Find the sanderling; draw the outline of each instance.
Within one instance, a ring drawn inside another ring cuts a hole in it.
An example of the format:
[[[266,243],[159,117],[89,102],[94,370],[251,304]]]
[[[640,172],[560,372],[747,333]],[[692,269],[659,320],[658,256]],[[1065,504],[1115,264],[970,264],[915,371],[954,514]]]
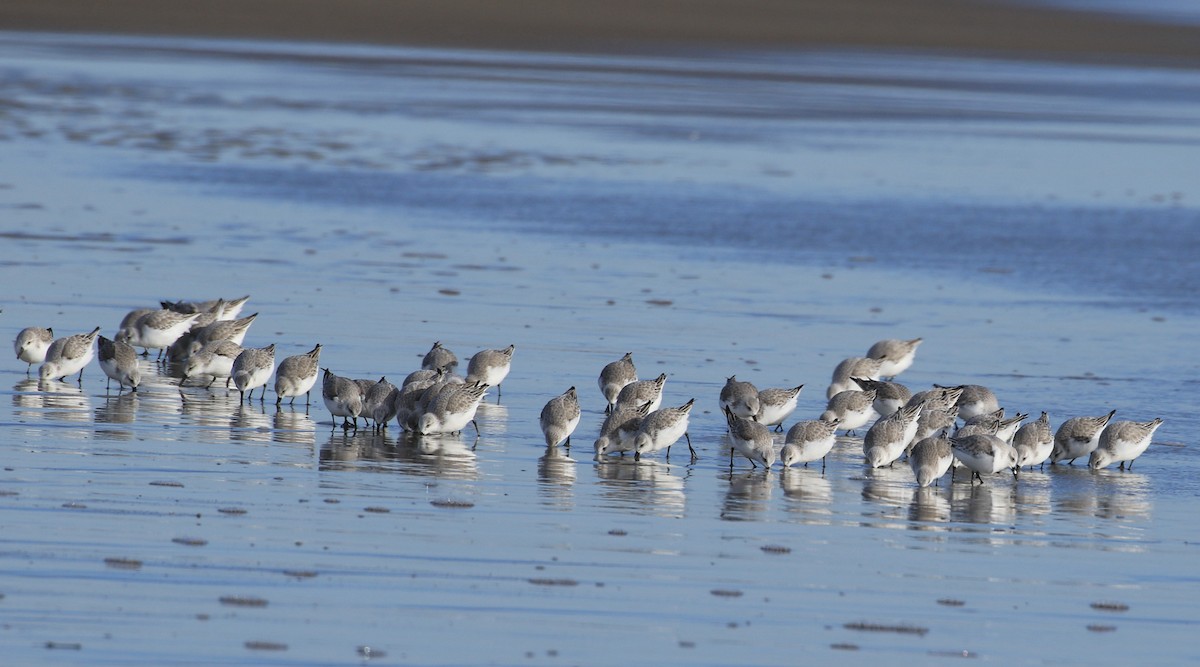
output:
[[[617,398],[620,392],[625,386],[638,381],[636,370],[632,357],[632,353],[628,352],[621,359],[608,363],[602,370],[598,379],[598,385],[607,402],[605,413],[611,413],[617,402]]]
[[[455,390],[466,382],[457,376],[445,376],[439,380],[430,384],[422,391],[413,404],[406,420],[407,428],[418,433],[420,419],[441,395]],[[401,409],[398,407],[398,414]]]
[[[156,312],[161,309],[151,308],[140,308],[128,312],[122,319],[118,327],[118,337],[121,330],[132,329],[138,320],[143,316]]]
[[[48,349],[54,340],[52,328],[29,327],[20,331],[14,341],[14,350],[18,360],[27,362],[27,375],[29,375],[32,365],[44,363]]]
[[[922,439],[912,446],[909,458],[909,463],[916,477],[919,487],[927,487],[938,482],[950,468],[954,460],[954,456],[949,438],[945,429],[940,434]]]
[[[739,417],[752,418],[757,416],[761,408],[758,389],[751,382],[737,381],[735,376],[730,376],[720,391],[719,405],[723,412],[727,408]]]
[[[219,320],[201,328],[193,328],[191,332],[192,336],[192,341],[189,348],[189,354],[197,351],[208,343],[219,340],[229,340],[241,346],[249,329],[259,314],[254,313],[246,317],[234,320]]]
[[[449,370],[444,367],[439,369],[419,369],[411,372],[405,377],[400,386],[402,388],[407,387],[415,383],[422,382],[426,385],[435,381],[439,381],[445,378],[449,374]]]
[[[111,340],[103,336],[98,336],[97,353],[98,362],[102,370],[109,379],[106,390],[113,379],[119,382],[119,392],[127,385],[131,387],[131,391],[136,393],[141,377],[137,354],[133,347],[121,342]]]
[[[262,387],[261,402],[265,399],[266,385],[274,369],[275,345],[272,344],[264,348],[244,348],[234,361],[232,368],[232,380],[240,395],[240,399],[246,399],[245,395],[248,391],[251,399],[254,388]]]
[[[874,410],[881,416],[888,416],[909,402],[912,397],[912,392],[907,387],[900,383],[862,378],[852,377],[851,379],[860,390],[876,390],[876,397],[873,403]]]
[[[200,313],[185,315],[169,310],[160,310],[141,316],[132,327],[122,329],[117,335],[116,339],[135,347],[143,348],[148,355],[148,349],[158,349],[160,359],[163,351],[170,346],[181,336],[188,331],[195,320],[200,317]]]
[[[1066,420],[1057,430],[1054,437],[1054,444],[1050,458],[1052,464],[1056,464],[1060,461],[1067,460],[1071,465],[1076,458],[1088,455],[1097,448],[1102,432],[1117,410],[1112,410],[1106,415],[1090,417],[1076,417]]]
[[[923,404],[923,411],[943,410],[947,411],[953,407],[957,413],[957,402],[964,391],[964,387],[946,387],[934,385],[934,388],[916,393],[907,401],[906,405]]]
[[[386,429],[387,424],[396,414],[397,407],[395,401],[398,391],[394,384],[387,381],[385,376],[373,384],[364,394],[362,415],[370,415],[373,422],[373,429],[378,432]]]
[[[411,373],[399,389],[394,401],[395,405],[397,423],[404,431],[416,431],[418,419],[428,405],[429,400],[421,401],[428,389],[435,386],[443,386],[450,382],[460,381],[456,376],[453,381],[446,377],[445,370],[434,372],[430,375],[411,379],[417,373],[425,373],[429,371],[419,371]]]
[[[598,460],[610,453],[619,453],[623,456],[626,451],[634,451],[634,439],[643,418],[652,411],[650,402],[639,405],[623,405],[618,403],[606,417],[601,427],[599,435],[594,444],[595,458]]]
[[[858,389],[858,385],[851,378],[864,378],[874,380],[881,379],[880,369],[888,359],[884,358],[875,359],[867,357],[851,357],[839,362],[832,374],[831,383],[827,390],[827,399],[831,398],[842,391]]]
[[[440,433],[460,433],[467,424],[474,425],[477,436],[481,434],[475,416],[480,402],[490,385],[478,380],[461,384],[455,384],[451,390],[441,393],[433,402],[419,420],[418,433],[425,435]]]
[[[309,394],[317,379],[319,367],[319,360],[322,344],[316,344],[314,348],[307,353],[286,357],[279,365],[276,372],[274,389],[277,395],[276,405],[280,404],[285,397],[291,397],[290,404],[294,404],[295,398],[300,395],[306,395],[305,406],[309,405]]]
[[[964,465],[973,471],[973,479],[977,478],[983,483],[981,473],[992,474],[1009,467],[1017,476],[1016,453],[1012,447],[994,435],[976,434],[962,438],[954,437],[950,438],[951,446],[955,456]]]
[[[757,421],[768,427],[775,426],[777,431],[783,431],[782,424],[796,409],[799,395],[803,388],[803,384],[792,388],[773,388],[763,389],[758,392],[759,406],[759,411],[756,417]]]
[[[773,446],[773,437],[770,429],[765,425],[751,418],[744,418],[735,414],[730,407],[723,407],[729,429],[730,451],[730,470],[734,464],[734,452],[741,454],[749,460],[755,469],[760,462],[768,470],[777,458]]]
[[[807,463],[818,459],[822,460],[822,472],[825,468],[825,460],[835,443],[839,419],[835,417],[831,419],[806,420],[798,422],[789,429],[779,459],[785,468],[801,462],[807,468]]]
[[[62,380],[75,373],[79,373],[78,383],[82,378],[82,371],[94,356],[94,341],[101,328],[97,327],[89,334],[78,334],[54,340],[48,348],[46,352],[44,361],[39,370],[39,378],[43,380],[56,378]]]
[[[922,337],[909,340],[887,339],[878,341],[871,346],[866,355],[869,358],[886,360],[880,368],[880,377],[894,378],[913,364],[918,346],[923,342]]]
[[[940,408],[930,409],[923,407],[918,423],[917,432],[914,436],[914,442],[923,440],[934,435],[944,429],[953,429],[957,420],[957,406],[953,405],[947,409]]]
[[[649,413],[642,421],[634,438],[635,460],[639,460],[643,455],[664,449],[668,458],[670,448],[681,436],[686,438],[692,458],[696,459],[696,453],[690,442],[688,432],[689,413],[694,404],[694,398],[679,407],[662,408]]]
[[[336,417],[343,417],[342,429],[348,429],[352,427],[357,431],[357,418],[361,414],[363,397],[358,384],[351,379],[335,375],[330,369],[325,368],[323,377],[322,398],[333,419],[333,423],[336,427]]]
[[[422,362],[422,369],[432,371],[444,368],[447,372],[452,373],[457,367],[459,362],[457,356],[450,350],[442,345],[440,341],[435,341],[431,348],[424,356]]]
[[[838,429],[852,433],[856,429],[866,424],[875,413],[873,407],[873,402],[876,396],[875,390],[864,391],[854,390],[847,390],[839,393],[829,400],[826,409],[819,418],[828,421],[836,418],[839,422]]]
[[[575,387],[571,387],[564,393],[550,400],[541,410],[539,422],[548,448],[553,447],[565,441],[565,447],[570,448],[570,437],[578,425],[581,416],[581,412]]]
[[[240,298],[228,300],[218,299],[196,302],[179,301],[175,302],[165,301],[160,301],[161,308],[184,314],[212,312],[220,308],[218,319],[232,320],[237,318],[250,296],[246,295]]]
[[[891,415],[878,419],[864,436],[863,451],[865,457],[872,469],[892,465],[904,452],[915,436],[922,405],[902,407]]]
[[[199,351],[189,356],[184,369],[181,384],[194,377],[207,375],[211,378],[205,387],[210,388],[218,378],[225,378],[225,388],[228,389],[233,370],[233,363],[243,350],[241,346],[225,340],[212,342]]]
[[[498,399],[501,394],[500,385],[509,373],[515,346],[510,344],[507,348],[500,350],[490,349],[481,351],[472,356],[468,364],[467,375],[466,379],[468,383],[474,381],[490,387],[496,387]],[[469,421],[473,422],[473,418]]]
[[[1021,426],[1013,436],[1013,445],[1017,452],[1019,466],[1031,466],[1039,465],[1044,467],[1044,463],[1049,457],[1053,448],[1054,438],[1049,425],[1048,414],[1043,411],[1039,419]]]
[[[1098,445],[1089,458],[1089,467],[1093,469],[1101,469],[1115,462],[1120,462],[1120,470],[1132,469],[1133,462],[1147,449],[1151,442],[1154,433],[1163,422],[1160,417],[1148,422],[1119,421],[1109,423],[1101,433]]]
[[[962,385],[958,387],[939,387],[945,389],[963,389],[956,403],[959,408],[959,418],[966,420],[977,415],[997,411],[1000,407],[999,402],[991,390],[981,385]]]
[[[616,407],[636,407],[643,404],[649,404],[651,413],[661,406],[663,390],[667,378],[667,374],[663,373],[653,380],[643,380],[630,383],[620,390],[616,402]]]
[[[1005,412],[1003,407],[991,412],[975,415],[965,419],[963,425],[954,432],[955,437],[965,438],[970,435],[979,434],[997,435]]]

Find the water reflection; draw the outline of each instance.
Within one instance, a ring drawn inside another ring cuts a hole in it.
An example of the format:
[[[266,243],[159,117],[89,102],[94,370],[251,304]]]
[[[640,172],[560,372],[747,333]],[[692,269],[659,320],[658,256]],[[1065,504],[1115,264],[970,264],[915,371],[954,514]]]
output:
[[[773,488],[773,474],[768,468],[741,472],[721,473],[720,478],[727,481],[728,485],[720,514],[721,520],[760,520],[769,507]]]
[[[624,510],[639,514],[648,514],[667,517],[682,518],[685,508],[684,479],[670,472],[678,468],[662,461],[646,459],[635,461],[630,457],[619,457],[594,462],[602,506]]]
[[[272,441],[273,415],[267,413],[265,406],[251,403],[252,404],[240,404],[235,408],[230,421],[230,440],[240,442],[249,442],[268,443]]]
[[[14,386],[13,404],[17,409],[14,414],[23,417],[48,421],[67,422],[91,422],[89,399],[77,384],[56,381],[27,379],[19,382]]]
[[[869,502],[899,508],[907,507],[911,498],[911,491],[915,483],[910,469],[902,464],[898,464],[893,466],[874,469],[864,467],[862,498]]]
[[[485,396],[477,409],[476,418],[481,434],[491,436],[504,435],[508,433],[508,407],[494,402],[489,402],[489,396]]]
[[[273,416],[273,439],[277,442],[282,443],[297,444],[315,447],[316,441],[316,424],[306,411],[299,411],[292,409],[277,409]]]
[[[544,505],[561,509],[571,509],[574,505],[573,486],[576,480],[578,464],[564,449],[557,447],[548,447],[538,461],[538,493]]]
[[[1003,525],[1010,525],[1014,523],[1017,515],[1015,502],[1017,481],[1007,474],[985,477],[985,484],[971,484],[963,482],[951,484],[951,518],[955,521],[965,523]]]
[[[137,393],[133,392],[108,395],[102,399],[103,403],[94,410],[94,420],[97,425],[95,432],[96,438],[127,441],[133,438],[134,430],[126,428],[119,428],[101,427],[100,425],[112,425],[131,424],[135,422],[139,399]]]
[[[786,500],[784,507],[785,511],[806,515],[805,523],[829,524],[831,518],[832,486],[825,477],[814,469],[788,468],[781,471],[779,475],[780,485]]]
[[[1138,472],[1115,469],[1093,470],[1081,467],[1056,466],[1053,472],[1055,488],[1054,509],[1067,513],[1115,521],[1128,520],[1144,521],[1150,518],[1153,508],[1152,495],[1152,485],[1149,478]]]
[[[473,480],[478,478],[476,453],[458,437],[447,434],[434,436],[417,436],[406,433],[394,438],[386,433],[373,433],[371,429],[347,430],[338,429],[331,433],[319,452],[319,469],[325,471],[395,472],[404,474],[454,479]]]
[[[945,524],[951,520],[951,504],[946,495],[951,492],[935,486],[913,488],[908,517],[910,522],[909,528],[913,530],[946,530],[946,528],[936,524]]]
[[[179,390],[181,421],[186,424],[190,423],[197,426],[227,429],[230,423],[231,418],[239,409],[241,405],[238,396],[221,391],[217,392],[209,392],[202,390],[189,389]]]

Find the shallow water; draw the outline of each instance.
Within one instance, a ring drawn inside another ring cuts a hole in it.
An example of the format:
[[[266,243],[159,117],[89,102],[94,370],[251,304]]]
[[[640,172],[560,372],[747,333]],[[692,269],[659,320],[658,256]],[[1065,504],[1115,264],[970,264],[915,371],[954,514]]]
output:
[[[513,373],[480,411],[481,435],[422,439],[336,430],[318,398],[309,411],[185,388],[155,369],[138,395],[108,393],[94,363],[82,381],[37,386],[14,359],[0,371],[0,422],[7,453],[0,479],[0,645],[13,664],[394,664],[603,664],[793,664],[799,654],[843,662],[943,662],[957,656],[1007,663],[1195,662],[1197,474],[1194,335],[1198,303],[1195,154],[1200,107],[1194,72],[1017,64],[863,53],[718,54],[632,59],[7,34],[1,46],[0,274],[9,290],[0,329],[10,340],[25,325],[111,332],[126,311],[165,299],[252,295],[247,312],[261,312],[246,344],[278,343],[280,358],[324,343],[322,363],[349,377],[404,377],[436,339],[464,358],[480,348],[517,345]],[[765,387],[806,384],[795,419],[818,415],[831,367],[883,337],[926,338],[904,383],[986,383],[1009,409],[1064,418],[1118,409],[1118,418],[1167,420],[1132,472],[1065,466],[918,491],[907,468],[866,471],[854,438],[841,440],[825,469],[729,470],[716,396],[729,374]],[[592,463],[589,447],[603,415],[596,374],[628,350],[645,378],[667,371],[666,404],[698,399],[689,434],[701,456]],[[586,409],[571,451],[545,452],[536,423],[541,405],[574,384]]]

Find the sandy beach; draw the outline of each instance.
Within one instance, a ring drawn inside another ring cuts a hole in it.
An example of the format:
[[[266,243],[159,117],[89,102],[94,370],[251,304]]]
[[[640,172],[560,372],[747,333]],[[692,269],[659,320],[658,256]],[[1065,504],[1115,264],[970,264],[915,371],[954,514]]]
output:
[[[952,0],[838,0],[746,0],[649,0],[530,0],[519,2],[464,0],[425,2],[398,0],[212,0],[169,4],[154,0],[12,0],[0,6],[0,29],[252,38],[496,49],[621,52],[687,48],[851,48],[943,50],[1014,57],[1062,58],[1100,61],[1153,59],[1200,60],[1200,28],[1005,3]]]

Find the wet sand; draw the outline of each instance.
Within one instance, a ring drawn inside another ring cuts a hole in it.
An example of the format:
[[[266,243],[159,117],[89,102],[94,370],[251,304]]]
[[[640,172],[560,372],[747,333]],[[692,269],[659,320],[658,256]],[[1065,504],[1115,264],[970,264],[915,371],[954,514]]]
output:
[[[1194,336],[1198,312],[1194,161],[1200,89],[1193,72],[842,51],[623,57],[7,33],[0,42],[0,211],[0,283],[11,287],[0,314],[0,339],[36,323],[62,333],[114,328],[126,311],[167,299],[250,296],[259,317],[245,342],[295,355],[323,343],[322,365],[354,378],[403,377],[437,339],[460,354],[516,344],[513,373],[479,411],[480,436],[421,437],[338,430],[316,395],[310,407],[238,402],[236,392],[179,386],[178,371],[143,362],[146,384],[136,395],[108,390],[95,363],[75,382],[36,383],[11,355],[0,367],[0,522],[6,531],[0,557],[0,648],[14,664],[473,664],[794,665],[798,654],[851,665],[978,658],[1006,664],[1195,664],[1195,523],[1200,487]],[[925,337],[905,384],[977,382],[991,386],[1007,408],[1061,420],[1085,413],[1167,421],[1133,471],[1064,465],[917,490],[906,466],[871,471],[862,464],[862,434],[840,438],[827,466],[761,472],[730,459],[716,396],[730,374],[764,387],[805,385],[794,420],[819,415],[831,367],[883,337]],[[603,417],[596,373],[629,350],[644,377],[668,373],[666,404],[697,400],[689,434],[700,455],[592,462],[589,447]],[[574,384],[585,408],[571,451],[543,447],[536,417],[546,401]]]
[[[325,41],[464,48],[616,52],[724,48],[787,49],[842,48],[945,51],[1027,58],[1065,58],[1097,61],[1180,60],[1194,64],[1200,57],[1200,28],[1009,3],[950,0],[835,0],[748,0],[744,2],[668,0],[611,0],[602,4],[584,0],[389,2],[377,0],[214,0],[166,4],[153,0],[112,0],[101,4],[84,0],[11,0],[0,7],[0,29],[8,29]]]

